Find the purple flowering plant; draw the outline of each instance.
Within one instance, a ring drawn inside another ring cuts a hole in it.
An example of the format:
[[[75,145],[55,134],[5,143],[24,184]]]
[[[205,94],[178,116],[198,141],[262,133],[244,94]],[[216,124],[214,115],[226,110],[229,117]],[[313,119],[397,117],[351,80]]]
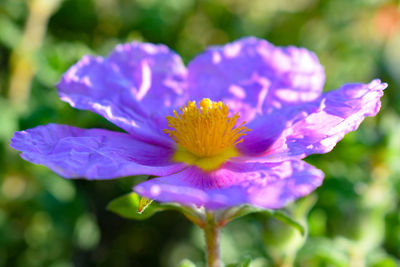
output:
[[[375,116],[381,107],[380,99],[387,84],[374,80],[367,84],[358,83],[346,84],[336,90],[322,93],[325,77],[323,68],[314,54],[306,49],[294,47],[276,47],[264,40],[249,37],[221,46],[211,47],[195,58],[185,67],[180,57],[166,46],[135,42],[120,45],[107,57],[85,56],[67,71],[57,86],[60,98],[75,108],[94,111],[125,131],[115,132],[103,129],[83,129],[65,125],[51,124],[17,132],[11,140],[11,147],[22,152],[21,157],[30,162],[44,165],[66,178],[105,179],[137,175],[148,175],[152,178],[135,186],[128,198],[136,203],[126,211],[117,206],[127,202],[126,197],[111,203],[111,209],[138,219],[140,215],[133,207],[141,211],[153,200],[166,204],[150,204],[148,214],[163,209],[172,208],[180,210],[192,221],[205,230],[209,266],[219,266],[218,241],[218,229],[232,219],[246,214],[251,207],[272,212],[311,192],[322,184],[324,173],[301,159],[309,155],[329,152],[345,134],[356,129],[366,116]]]

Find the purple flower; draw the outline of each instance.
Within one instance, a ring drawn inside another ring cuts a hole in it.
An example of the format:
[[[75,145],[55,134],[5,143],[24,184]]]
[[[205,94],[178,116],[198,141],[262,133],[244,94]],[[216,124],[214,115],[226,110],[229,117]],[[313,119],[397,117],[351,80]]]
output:
[[[61,176],[68,178],[109,179],[124,176],[147,174],[158,177],[139,184],[134,189],[139,194],[158,201],[177,202],[186,205],[196,205],[214,209],[246,204],[275,209],[311,192],[322,183],[324,173],[301,160],[309,154],[329,152],[345,134],[356,129],[365,117],[376,115],[380,107],[380,99],[387,84],[375,80],[368,84],[347,84],[336,90],[321,94],[325,78],[323,68],[314,54],[303,48],[289,47],[276,47],[264,40],[250,37],[219,47],[212,47],[192,60],[186,69],[178,55],[165,46],[142,43],[133,43],[117,46],[108,58],[86,56],[68,70],[58,85],[60,98],[76,108],[89,110],[99,114],[123,129],[126,133],[97,129],[82,129],[70,126],[52,124],[14,133],[10,146],[20,151],[23,158],[33,163],[46,165]]]

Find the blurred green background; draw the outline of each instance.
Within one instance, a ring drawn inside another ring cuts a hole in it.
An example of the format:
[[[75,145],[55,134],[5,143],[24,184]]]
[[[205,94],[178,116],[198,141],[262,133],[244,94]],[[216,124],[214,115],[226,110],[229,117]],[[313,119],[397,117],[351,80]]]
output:
[[[24,162],[8,144],[14,131],[49,123],[68,124],[86,128],[95,127],[117,129],[103,118],[87,111],[78,111],[59,100],[54,86],[68,67],[85,54],[107,55],[116,44],[135,40],[166,44],[180,54],[186,63],[209,45],[223,44],[244,36],[252,35],[267,39],[277,45],[293,45],[305,47],[315,52],[325,67],[327,79],[325,90],[334,89],[347,82],[367,82],[378,77],[390,84],[384,95],[381,112],[374,118],[367,118],[358,131],[348,134],[331,153],[309,157],[308,161],[326,172],[325,182],[316,192],[288,207],[295,216],[307,225],[309,234],[305,240],[296,231],[275,220],[259,214],[245,217],[231,223],[222,232],[222,256],[225,264],[251,260],[251,266],[319,266],[391,267],[400,266],[400,14],[400,1],[373,0],[95,0],[0,0],[0,266],[22,267],[41,266],[61,267],[106,266],[120,267],[177,266],[185,258],[190,259],[181,266],[204,266],[203,239],[201,231],[176,212],[166,212],[158,214],[146,221],[128,221],[106,210],[106,205],[114,198],[130,191],[136,180],[132,177],[112,181],[90,182],[82,180],[64,180],[44,167]]]

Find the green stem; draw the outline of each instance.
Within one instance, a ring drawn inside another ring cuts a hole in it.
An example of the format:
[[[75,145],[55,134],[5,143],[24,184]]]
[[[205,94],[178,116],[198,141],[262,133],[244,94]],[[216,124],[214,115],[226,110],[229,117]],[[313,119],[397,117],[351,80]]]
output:
[[[19,109],[20,112],[26,109],[29,96],[32,79],[36,72],[35,56],[44,41],[48,21],[51,16],[57,9],[61,2],[61,0],[55,0],[51,1],[45,0],[32,0],[28,2],[27,0],[29,13],[27,19],[23,35],[19,44],[13,50],[10,62],[10,66],[11,70],[9,86],[9,98],[11,103]]]
[[[205,233],[206,247],[206,249],[207,267],[219,267],[221,266],[220,262],[219,243],[219,235],[220,229],[216,222],[213,214],[209,212],[206,212],[206,224],[204,228],[203,229]]]

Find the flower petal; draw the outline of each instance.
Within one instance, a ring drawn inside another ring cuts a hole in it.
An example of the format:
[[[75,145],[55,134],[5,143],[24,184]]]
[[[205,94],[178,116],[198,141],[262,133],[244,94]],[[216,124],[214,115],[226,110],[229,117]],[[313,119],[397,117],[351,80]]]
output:
[[[253,129],[254,134],[245,139],[243,143],[239,144],[239,148],[242,153],[246,155],[256,156],[252,148],[264,144],[268,144],[262,147],[264,150],[260,155],[261,149],[257,150],[259,157],[254,160],[259,161],[281,161],[296,158],[303,158],[310,154],[321,153],[326,153],[333,149],[337,142],[341,140],[347,132],[356,130],[366,116],[375,116],[379,110],[381,105],[380,98],[383,94],[382,90],[387,87],[387,83],[382,83],[377,79],[368,84],[346,84],[339,89],[325,93],[320,99],[311,103],[305,104],[294,109],[287,110],[278,117],[273,122],[279,124],[276,120],[282,119],[279,125],[284,125],[284,130],[280,133],[275,129],[276,134],[267,134],[268,131],[274,129],[260,123],[260,127]],[[264,133],[266,138],[261,138]],[[286,120],[282,118],[286,116]]]
[[[96,112],[123,129],[135,135],[145,135],[151,132],[159,133],[161,138],[165,137],[159,128],[153,126],[159,122],[154,122],[154,113],[161,113],[164,107],[173,107],[182,105],[185,99],[182,83],[186,75],[186,69],[179,56],[163,45],[156,45],[145,43],[134,43],[118,45],[110,56],[106,58],[89,56],[84,57],[67,71],[58,85],[59,93],[62,100],[67,102],[72,106],[79,109],[85,109]],[[145,131],[150,127],[153,131]]]
[[[321,171],[303,161],[288,161],[279,163],[227,163],[223,168],[211,173],[205,173],[196,167],[190,167],[178,173],[169,176],[152,179],[138,185],[133,189],[138,193],[149,198],[164,202],[175,202],[187,205],[192,205],[203,206],[209,209],[216,209],[229,207],[244,204],[248,204],[264,208],[277,209],[298,198],[308,194],[321,185],[324,175]]]
[[[91,129],[87,130],[63,125],[49,124],[24,131],[16,132],[11,140],[11,147],[22,152],[21,157],[30,162],[47,166],[60,175],[67,178],[108,179],[124,176],[147,174],[148,175],[168,175],[174,173],[183,169],[185,165],[172,163],[168,160],[173,152],[172,148],[156,146],[140,142],[133,138],[128,134],[98,129]]]
[[[223,100],[235,112],[240,112],[241,116],[248,121],[254,118],[255,114],[268,113],[275,109],[279,109],[284,106],[311,101],[319,97],[325,80],[324,71],[317,58],[313,53],[303,48],[291,47],[276,47],[264,40],[252,37],[248,37],[220,47],[212,47],[189,63],[188,69],[189,73],[188,80],[190,95],[194,99],[209,98],[213,100]]]

